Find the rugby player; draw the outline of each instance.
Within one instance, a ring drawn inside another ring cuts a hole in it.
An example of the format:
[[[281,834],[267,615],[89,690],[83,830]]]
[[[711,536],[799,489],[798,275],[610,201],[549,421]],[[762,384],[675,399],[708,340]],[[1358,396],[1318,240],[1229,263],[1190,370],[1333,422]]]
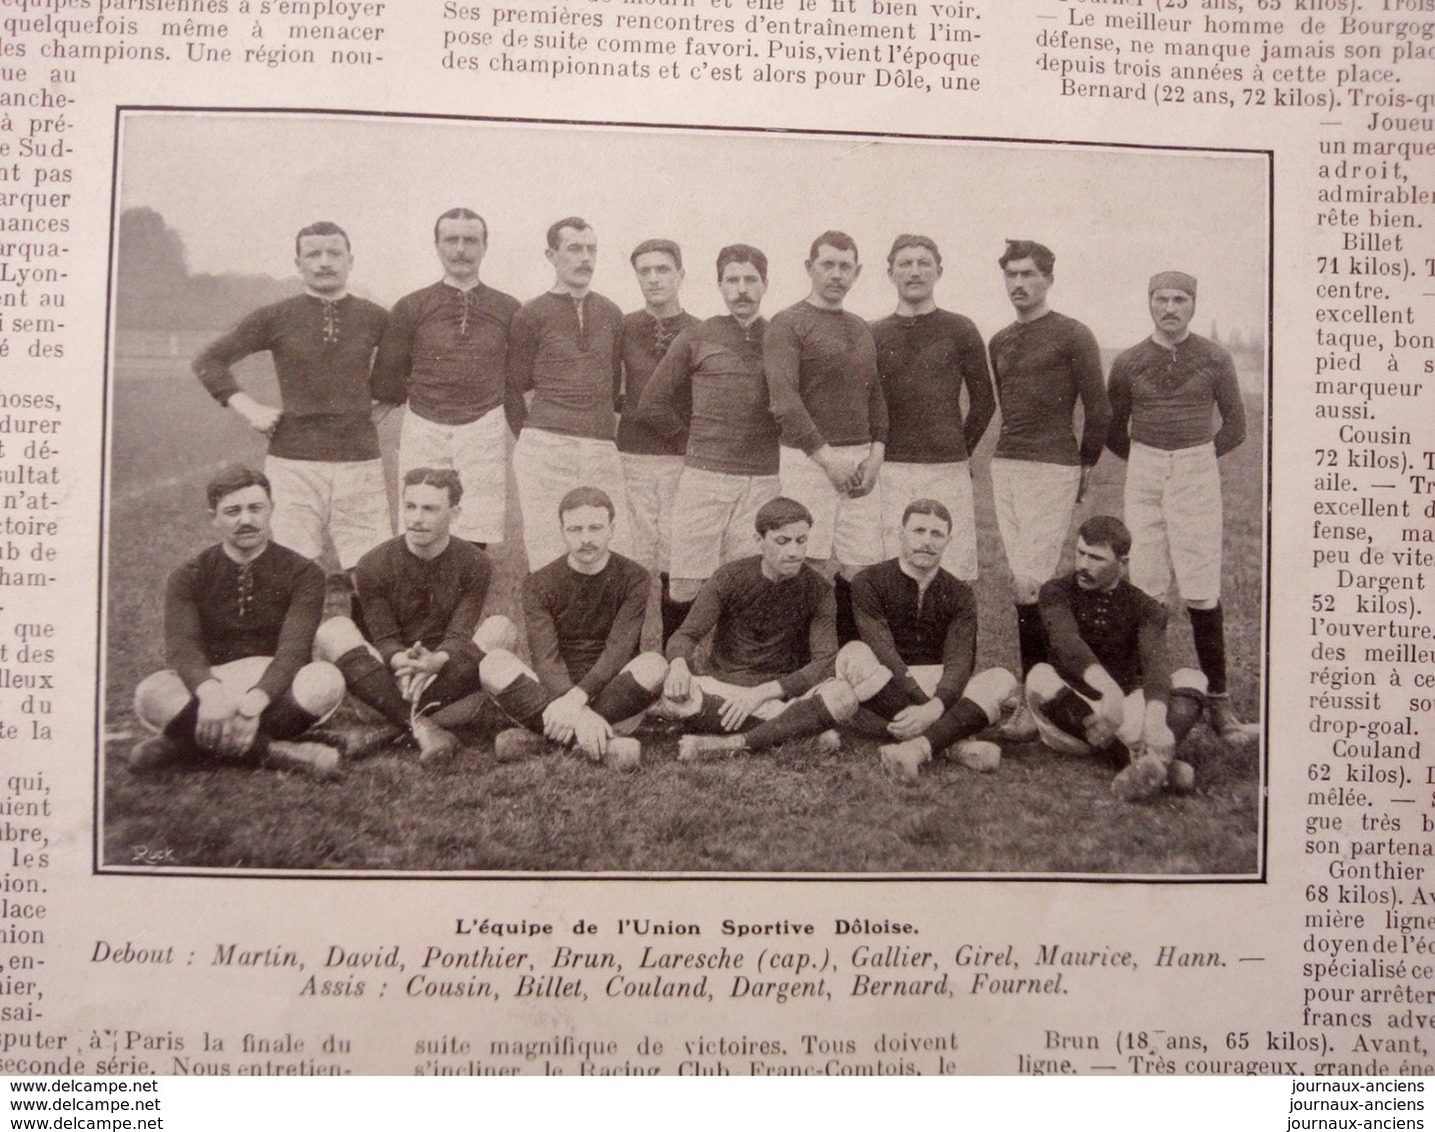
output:
[[[303,770],[325,778],[337,772],[339,754],[331,745],[293,741],[330,715],[343,699],[343,677],[331,664],[310,659],[315,632],[323,612],[325,581],[322,571],[309,559],[271,540],[271,519],[275,508],[266,475],[238,464],[223,468],[205,487],[211,521],[221,540],[173,572],[167,582],[164,607],[165,658],[169,668],[146,677],[135,690],[135,712],[142,725],[154,734],[136,744],[129,754],[129,768],[138,771],[208,756]]]
[[[376,731],[354,730],[340,738],[347,757],[359,757],[408,733],[416,741],[423,764],[441,761],[457,753],[458,739],[448,728],[467,722],[475,715],[482,699],[479,665],[489,648],[515,648],[518,630],[506,617],[496,616],[479,623],[493,571],[482,549],[450,534],[461,515],[462,485],[456,470],[419,467],[404,476],[400,505],[403,534],[379,546],[360,561],[354,575],[363,628],[347,617],[334,617],[320,625],[315,644],[315,655],[338,666],[353,696],[377,711],[389,725]]]
[[[347,281],[354,262],[347,233],[337,225],[323,220],[301,229],[295,238],[296,264],[304,286],[303,294],[259,309],[204,349],[193,362],[193,370],[210,394],[270,440],[264,469],[273,491],[272,532],[276,542],[314,560],[322,555],[327,533],[343,570],[350,570],[366,552],[391,536],[392,530],[375,423],[371,363],[388,316],[381,306],[347,293]],[[278,380],[281,407],[262,404],[241,389],[230,368],[244,356],[269,351]]]
[[[856,714],[860,697],[851,683],[834,677],[834,659],[837,652],[834,596],[830,584],[808,564],[806,546],[813,523],[807,507],[781,495],[760,507],[754,521],[759,554],[725,564],[704,584],[687,618],[667,646],[669,665],[661,714],[680,720],[686,733],[679,740],[679,760],[688,761],[766,747],[790,740],[818,735],[822,748],[835,751],[841,741],[833,727]],[[694,675],[692,664],[697,647],[710,633],[713,641],[704,672]],[[856,680],[867,674],[855,666],[847,674]]]
[[[621,386],[622,313],[614,303],[590,290],[597,256],[597,235],[584,219],[574,216],[557,221],[547,229],[547,257],[556,273],[553,288],[519,308],[510,325],[505,406],[509,426],[517,438],[512,466],[524,523],[524,540],[530,569],[540,569],[566,552],[561,530],[551,521],[562,498],[576,486],[593,486],[607,494],[615,510],[612,538],[614,549],[627,553],[632,543],[632,527],[622,467],[615,442],[617,400]]]
[[[547,741],[576,747],[589,758],[622,769],[636,768],[641,760],[641,744],[628,734],[661,694],[668,665],[659,653],[638,653],[651,578],[639,564],[610,550],[615,509],[607,493],[590,486],[570,490],[555,509],[567,552],[523,581],[522,597],[532,668],[507,649],[491,650],[480,665],[483,688],[520,727],[500,732],[495,743],[496,758],[503,763],[544,751]]]
[[[1196,304],[1196,278],[1185,273],[1165,270],[1149,279],[1148,302],[1154,328],[1149,338],[1118,356],[1112,367],[1108,389],[1114,415],[1106,447],[1128,462],[1124,498],[1124,517],[1131,531],[1130,578],[1138,588],[1165,604],[1173,574],[1190,619],[1199,666],[1208,680],[1207,715],[1212,728],[1228,743],[1253,741],[1257,729],[1242,723],[1232,707],[1227,687],[1224,622],[1220,599],[1223,528],[1223,513],[1218,459],[1243,442],[1246,428],[1244,406],[1233,362],[1224,347],[1189,330]]]
[[[633,520],[634,559],[648,571],[659,575],[662,601],[669,601],[672,511],[687,446],[687,430],[666,436],[640,417],[640,402],[651,375],[679,334],[700,321],[681,307],[680,290],[685,278],[681,250],[672,240],[652,239],[640,243],[629,256],[645,301],[644,308],[624,317],[622,336],[623,393],[616,442],[621,461]]]
[[[767,283],[768,260],[760,250],[744,243],[723,247],[717,257],[718,286],[729,314],[710,318],[680,334],[646,385],[638,413],[653,431],[669,437],[687,436],[686,452],[673,506],[671,586],[661,608],[664,648],[685,617],[703,583],[721,564],[755,553],[752,532],[757,509],[779,494],[778,424],[772,415],[761,347],[767,324],[759,312]]]
[[[1125,576],[1132,537],[1123,523],[1109,516],[1094,516],[1082,524],[1078,532],[1072,574],[1048,581],[1040,591],[1040,609],[1050,645],[1051,662],[1036,665],[1026,678],[1026,701],[1044,745],[1061,753],[1078,754],[1106,751],[1120,771],[1112,781],[1112,792],[1127,802],[1146,799],[1167,788],[1183,792],[1194,789],[1195,775],[1191,763],[1176,758],[1176,748],[1200,716],[1206,687],[1204,675],[1193,669],[1168,669],[1165,607],[1130,583]]]
[[[1003,420],[991,470],[998,526],[1013,579],[1022,677],[1046,658],[1046,644],[1037,600],[1041,585],[1055,574],[1076,504],[1084,494],[1087,477],[1102,452],[1111,416],[1098,345],[1086,326],[1049,308],[1047,293],[1054,280],[1054,253],[1031,240],[1009,240],[999,263],[1017,320],[993,336],[989,351]],[[1022,709],[1002,730],[1008,738],[1027,739],[1036,735],[1030,714]],[[1079,399],[1083,415],[1081,436],[1075,435],[1074,408]]]
[[[892,741],[880,747],[882,765],[906,777],[917,777],[919,767],[944,751],[972,769],[991,770],[999,764],[1000,750],[995,743],[971,738],[998,721],[1004,708],[1017,703],[1019,686],[1014,676],[999,667],[976,672],[977,604],[970,586],[941,567],[952,529],[952,516],[944,504],[932,498],[909,501],[901,516],[899,555],[860,572],[853,582],[854,613],[862,640],[845,645],[836,659],[839,676],[855,664],[880,666],[882,687],[864,696],[859,718],[879,725],[876,733]]]
[[[881,474],[884,551],[889,560],[902,550],[902,527],[907,506],[913,499],[937,499],[953,518],[941,565],[962,581],[973,582],[979,573],[972,482],[968,461],[993,417],[995,403],[985,344],[970,318],[938,308],[933,291],[943,272],[941,254],[934,240],[924,235],[899,234],[888,255],[888,276],[897,291],[897,311],[872,325],[879,371],[889,419],[886,455]],[[969,400],[964,420],[961,401],[964,389]]]
[[[844,642],[857,636],[851,616],[850,579],[862,568],[882,560],[881,499],[876,490],[888,433],[888,412],[877,367],[874,340],[865,320],[843,309],[843,301],[862,272],[855,243],[845,232],[828,231],[814,239],[805,265],[812,285],[807,298],[773,316],[764,338],[764,358],[774,414],[781,428],[780,476],[783,493],[807,506],[815,518],[806,553],[826,570],[828,558],[835,558],[839,640]]]
[[[479,214],[464,207],[444,211],[434,225],[434,244],[444,275],[438,282],[401,298],[392,309],[376,356],[373,378],[374,395],[387,402],[407,402],[399,439],[398,476],[401,485],[411,468],[453,468],[466,488],[464,506],[453,522],[452,535],[483,546],[504,541],[507,467],[503,412],[508,327],[519,301],[479,280],[488,240],[487,224]]]

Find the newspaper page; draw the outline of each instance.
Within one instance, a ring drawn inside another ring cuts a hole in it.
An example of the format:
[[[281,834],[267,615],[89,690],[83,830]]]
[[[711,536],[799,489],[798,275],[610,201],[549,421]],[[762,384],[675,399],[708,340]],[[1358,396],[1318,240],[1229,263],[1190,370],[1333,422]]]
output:
[[[1431,0],[0,0],[0,1075],[1429,1075],[1435,1023],[1435,629],[1429,589],[1435,558],[1435,69]]]

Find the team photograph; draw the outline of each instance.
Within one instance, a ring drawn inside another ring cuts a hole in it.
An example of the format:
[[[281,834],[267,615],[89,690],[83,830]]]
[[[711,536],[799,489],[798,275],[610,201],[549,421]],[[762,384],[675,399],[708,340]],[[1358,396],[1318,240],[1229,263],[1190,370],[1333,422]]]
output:
[[[114,215],[102,558],[97,867],[111,871],[476,876],[785,875],[1185,880],[1260,879],[1264,836],[1270,275],[1269,155],[1249,152],[301,113],[130,111],[120,115]]]

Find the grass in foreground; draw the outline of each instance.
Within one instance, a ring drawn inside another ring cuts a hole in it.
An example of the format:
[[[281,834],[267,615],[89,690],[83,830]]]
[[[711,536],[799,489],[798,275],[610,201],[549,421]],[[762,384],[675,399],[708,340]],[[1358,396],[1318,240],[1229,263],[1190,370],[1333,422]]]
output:
[[[679,764],[671,733],[644,732],[645,766],[632,774],[613,771],[561,750],[520,764],[497,764],[491,751],[494,722],[466,734],[463,752],[444,769],[421,768],[407,745],[349,766],[339,782],[225,766],[174,769],[132,776],[115,756],[107,759],[105,861],[118,866],[131,862],[139,845],[169,850],[165,865],[217,868],[620,872],[861,872],[876,871],[1149,874],[1249,873],[1255,866],[1258,789],[1253,756],[1237,757],[1201,729],[1187,743],[1203,759],[1198,794],[1130,806],[1109,794],[1110,771],[1098,760],[1061,757],[1032,744],[1008,745],[1000,769],[983,775],[942,760],[928,765],[915,783],[894,779],[880,768],[875,743],[849,737],[836,755],[817,755],[807,742],[709,763]]]

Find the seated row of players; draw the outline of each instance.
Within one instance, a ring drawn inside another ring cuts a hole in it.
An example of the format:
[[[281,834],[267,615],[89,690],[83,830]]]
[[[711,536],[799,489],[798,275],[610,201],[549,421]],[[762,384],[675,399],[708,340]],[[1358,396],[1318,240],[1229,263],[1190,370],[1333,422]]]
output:
[[[220,542],[172,574],[165,595],[166,652],[172,669],[147,677],[136,690],[136,714],[155,735],[136,744],[129,763],[134,770],[208,755],[270,762],[331,776],[344,754],[353,759],[410,733],[424,762],[448,758],[459,745],[449,728],[473,720],[487,695],[521,727],[499,733],[494,748],[499,762],[525,757],[557,742],[617,768],[638,766],[642,749],[630,733],[648,710],[681,722],[680,760],[692,760],[814,736],[830,751],[840,745],[839,724],[882,738],[881,761],[907,776],[944,750],[975,769],[994,769],[1001,755],[996,744],[974,739],[1018,701],[1018,682],[1001,668],[975,673],[976,609],[971,588],[939,565],[953,526],[948,509],[936,500],[915,500],[902,514],[899,556],[858,573],[853,588],[861,639],[838,650],[834,590],[806,561],[813,516],[801,503],[780,496],[758,508],[753,531],[758,552],[722,566],[704,586],[664,656],[638,651],[650,575],[610,547],[615,509],[605,492],[587,486],[568,492],[556,510],[567,552],[524,581],[522,599],[533,666],[518,659],[516,627],[501,615],[480,621],[492,571],[484,551],[450,533],[461,511],[462,483],[452,469],[412,469],[402,494],[405,533],[365,555],[356,569],[359,622],[340,616],[321,622],[324,586],[318,566],[270,540],[271,488],[264,475],[237,465],[210,482],[207,493]],[[1058,661],[1032,670],[1026,694],[1045,741],[1060,751],[1111,750],[1122,767],[1112,787],[1123,798],[1145,798],[1170,784],[1189,789],[1195,772],[1174,758],[1175,744],[1201,713],[1198,700],[1166,718],[1172,683],[1196,696],[1205,689],[1197,673],[1166,678],[1164,610],[1122,577],[1130,538],[1119,521],[1103,517],[1082,526],[1075,575],[1044,586],[1041,602]],[[324,722],[340,703],[345,688],[385,719],[387,725],[299,737]],[[692,671],[697,645],[712,637],[702,673]]]
[[[645,240],[630,256],[646,305],[629,316],[591,289],[598,254],[595,230],[578,216],[557,221],[546,234],[554,287],[525,305],[479,281],[489,228],[471,209],[451,209],[437,219],[433,236],[445,277],[385,311],[346,292],[353,258],[346,233],[329,222],[308,226],[296,238],[296,261],[306,293],[250,315],[196,358],[195,370],[213,396],[271,438],[266,468],[275,489],[275,539],[309,557],[319,557],[327,532],[346,571],[390,533],[372,410],[407,401],[399,448],[400,478],[416,467],[454,468],[470,491],[453,533],[484,547],[505,535],[505,421],[516,439],[513,463],[530,568],[565,552],[550,516],[569,489],[586,484],[603,490],[614,504],[614,547],[661,575],[663,636],[668,640],[717,566],[749,553],[753,516],[779,493],[802,502],[814,516],[807,556],[834,581],[841,637],[856,637],[851,582],[859,570],[897,553],[902,509],[915,497],[941,500],[955,520],[943,562],[963,582],[977,578],[975,522],[969,457],[1001,402],[1001,430],[991,467],[997,521],[1012,576],[1022,677],[1049,657],[1039,588],[1054,575],[1089,471],[1105,448],[1127,460],[1125,515],[1133,530],[1132,579],[1163,604],[1174,574],[1189,615],[1212,720],[1227,740],[1250,736],[1229,706],[1220,589],[1223,527],[1217,459],[1244,439],[1244,409],[1232,361],[1220,346],[1191,332],[1197,281],[1182,272],[1161,272],[1147,285],[1153,335],[1116,359],[1107,388],[1096,341],[1086,326],[1048,307],[1056,257],[1039,242],[1011,240],[998,262],[1017,318],[985,346],[972,321],[935,305],[943,260],[935,242],[921,234],[897,237],[887,258],[898,309],[870,327],[842,304],[863,270],[852,238],[832,230],[815,238],[805,265],[812,286],[807,298],[765,321],[761,313],[769,261],[755,246],[731,244],[717,255],[717,283],[729,315],[699,321],[682,310],[683,254],[672,240]],[[248,353],[272,351],[283,410],[260,404],[241,390],[229,367]],[[1006,729],[1013,739],[1035,734],[1025,710]]]

